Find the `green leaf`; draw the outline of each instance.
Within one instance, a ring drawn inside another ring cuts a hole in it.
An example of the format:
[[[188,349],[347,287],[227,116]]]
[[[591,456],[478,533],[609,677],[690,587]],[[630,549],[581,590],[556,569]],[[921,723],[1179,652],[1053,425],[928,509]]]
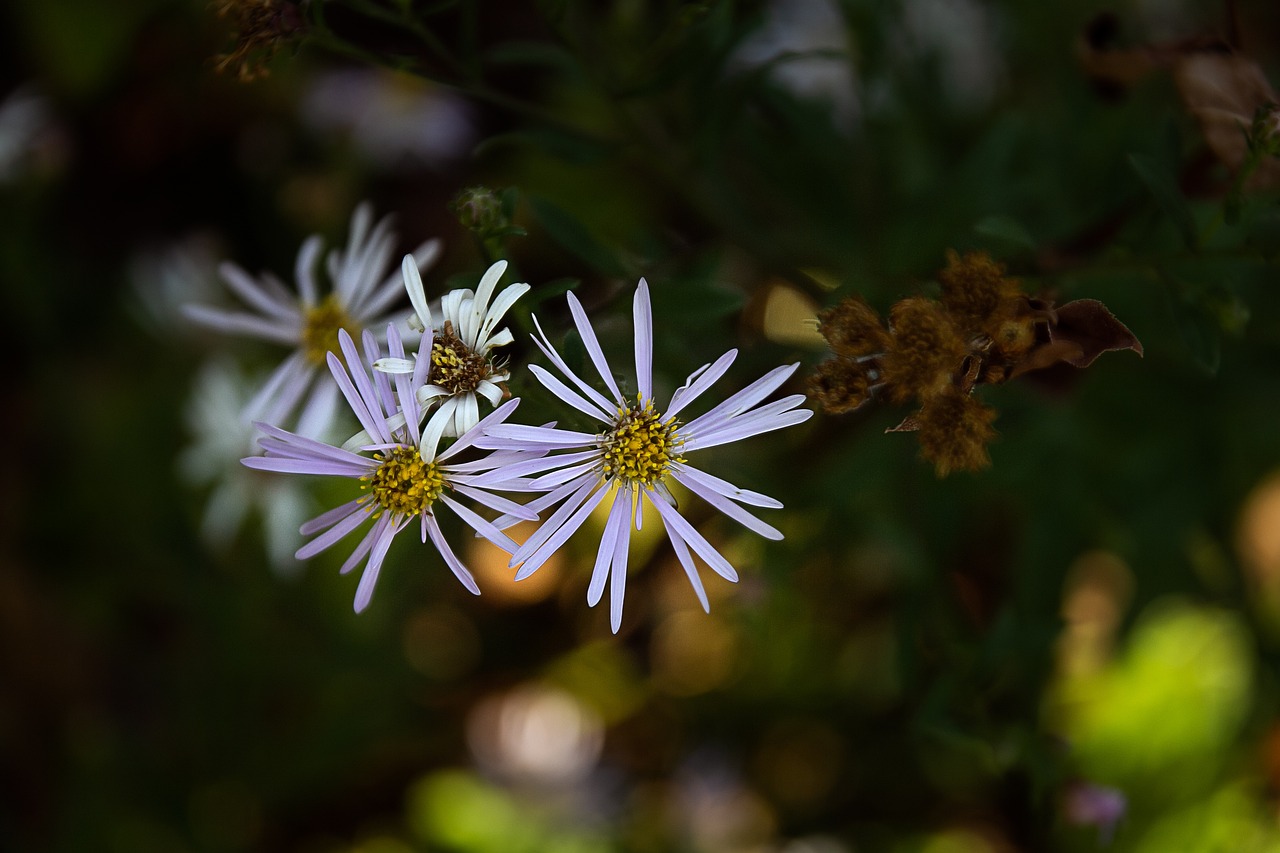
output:
[[[1176,182],[1174,175],[1159,166],[1155,160],[1147,155],[1134,153],[1129,155],[1129,161],[1134,170],[1165,214],[1170,217],[1180,234],[1186,247],[1194,251],[1198,246],[1198,235],[1194,219],[1186,200]]]
[[[604,246],[573,216],[544,199],[529,196],[529,205],[534,217],[554,240],[598,272],[613,277],[631,279],[632,275],[616,254]]]
[[[1036,243],[1026,228],[1019,222],[1011,217],[1003,215],[993,215],[982,218],[974,224],[973,229],[979,235],[995,238],[1032,251],[1036,250]]]

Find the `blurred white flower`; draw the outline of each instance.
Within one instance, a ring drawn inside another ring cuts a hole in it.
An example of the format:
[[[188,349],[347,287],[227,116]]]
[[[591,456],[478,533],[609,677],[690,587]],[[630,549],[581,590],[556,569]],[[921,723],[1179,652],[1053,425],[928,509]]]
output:
[[[58,129],[48,100],[31,85],[24,85],[13,91],[0,105],[0,183],[6,183],[19,177],[31,166],[33,160],[53,158],[55,162],[64,151],[65,139]]]
[[[296,432],[310,437],[326,430],[338,408],[338,388],[326,366],[327,353],[337,350],[337,332],[342,329],[358,338],[366,327],[381,331],[389,321],[388,310],[401,296],[402,280],[399,270],[388,271],[397,240],[388,216],[374,224],[372,206],[363,202],[353,214],[347,249],[330,251],[326,261],[332,290],[322,297],[313,273],[324,242],[319,235],[311,235],[300,248],[295,267],[296,293],[269,273],[255,279],[233,263],[225,263],[218,269],[226,285],[253,311],[239,312],[197,304],[185,306],[184,315],[193,322],[222,333],[257,338],[289,347],[293,350],[275,370],[247,406],[254,419],[281,427],[301,404]],[[421,244],[408,258],[415,271],[431,264],[439,254],[439,241],[433,240]]]
[[[245,409],[258,385],[227,360],[218,360],[207,363],[199,374],[184,415],[194,441],[178,457],[178,473],[185,482],[197,488],[211,487],[201,526],[202,537],[214,547],[225,547],[234,539],[251,511],[261,515],[267,554],[274,569],[281,574],[295,574],[302,564],[293,557],[302,540],[299,528],[309,515],[312,504],[302,483],[293,478],[277,478],[242,466],[239,459],[257,451],[257,434]]]
[[[220,253],[216,240],[208,233],[196,233],[166,245],[146,247],[136,252],[129,264],[130,293],[127,308],[140,325],[160,340],[175,342],[184,337],[187,331],[183,307],[189,303],[215,300],[218,290],[217,266]]]
[[[304,121],[316,130],[347,135],[359,151],[371,161],[385,168],[420,165],[439,168],[464,155],[477,135],[468,104],[456,94],[407,74],[371,69],[353,69],[323,73],[311,84],[302,101],[301,114]]]

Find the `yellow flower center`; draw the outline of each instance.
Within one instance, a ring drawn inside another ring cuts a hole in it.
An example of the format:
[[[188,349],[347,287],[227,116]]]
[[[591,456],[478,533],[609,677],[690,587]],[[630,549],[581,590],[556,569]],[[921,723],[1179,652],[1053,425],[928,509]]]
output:
[[[337,301],[332,293],[318,305],[306,309],[303,320],[302,345],[307,360],[316,365],[325,366],[327,352],[339,352],[338,335],[339,329],[346,328],[354,339],[358,339],[360,331]]]
[[[366,483],[361,487],[370,491],[377,508],[369,507],[375,518],[385,510],[410,517],[427,512],[445,488],[445,481],[435,462],[425,463],[416,447],[398,446],[374,456],[381,463],[375,471],[361,478]]]
[[[614,428],[599,439],[603,451],[603,472],[606,480],[651,487],[662,480],[671,464],[685,461],[678,453],[678,446],[683,443],[677,434],[678,424],[674,416],[663,421],[660,414],[654,410],[652,402],[644,402],[638,398],[636,407],[625,406],[619,409]]]
[[[473,392],[481,382],[489,377],[492,372],[490,363],[485,357],[473,351],[454,334],[451,322],[446,321],[444,328],[434,339],[432,348],[430,382],[453,394]]]

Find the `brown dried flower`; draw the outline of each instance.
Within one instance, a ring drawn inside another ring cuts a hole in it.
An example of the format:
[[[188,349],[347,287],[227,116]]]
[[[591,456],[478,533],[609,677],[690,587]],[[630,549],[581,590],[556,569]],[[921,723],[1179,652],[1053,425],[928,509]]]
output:
[[[1077,300],[1056,308],[1050,302],[1024,295],[1017,280],[1007,276],[1004,267],[984,253],[959,254],[948,251],[946,267],[938,275],[943,288],[940,301],[919,296],[902,299],[890,309],[887,329],[867,303],[854,296],[820,315],[819,329],[832,346],[833,357],[820,365],[809,380],[808,393],[830,414],[854,411],[877,394],[901,405],[915,401],[920,409],[889,432],[918,432],[923,456],[933,463],[940,477],[957,470],[974,471],[990,464],[985,445],[996,435],[992,423],[997,413],[971,396],[976,386],[1000,384],[1024,373],[1062,363],[1087,368],[1102,352],[1129,349],[1142,355],[1142,347],[1134,335],[1097,300]]]
[[[281,47],[295,38],[305,28],[299,5],[285,0],[217,0],[217,13],[219,17],[231,20],[236,30],[237,42],[232,52],[218,56],[216,68],[220,74],[232,67],[236,68],[237,77],[242,82],[249,82],[269,75],[268,64]]]

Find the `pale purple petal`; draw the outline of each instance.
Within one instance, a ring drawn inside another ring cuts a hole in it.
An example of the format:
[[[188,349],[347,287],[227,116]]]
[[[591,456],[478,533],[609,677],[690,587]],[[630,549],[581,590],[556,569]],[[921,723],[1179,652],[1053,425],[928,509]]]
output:
[[[445,539],[434,516],[428,515],[426,519],[428,533],[433,543],[451,570],[462,584],[475,595],[479,595],[480,591],[471,573],[462,563],[455,554]]]
[[[699,601],[705,612],[710,613],[709,601],[695,564],[683,539],[671,527],[666,527],[668,538],[678,559],[683,567]]]
[[[620,396],[613,403],[608,400],[571,370],[551,344],[548,338],[541,328],[536,316],[532,316],[533,321],[538,334],[531,337],[541,352],[590,400],[604,411],[612,411],[622,404]]]
[[[399,531],[403,528],[408,519],[401,519],[391,524],[389,516],[385,516],[378,521],[383,522],[376,537],[357,588],[354,604],[354,611],[359,613],[366,609],[371,600],[381,567],[391,544]]]
[[[441,500],[448,506],[469,526],[479,534],[509,554],[513,553],[519,547],[517,543],[497,528],[493,524],[465,506],[453,500],[446,495],[441,495]]]
[[[675,416],[704,392],[726,372],[735,359],[738,351],[731,348],[713,363],[690,375],[685,385],[678,389],[672,396],[670,404],[663,414],[668,417]]]
[[[628,529],[631,500],[630,490],[620,488],[616,491],[601,538],[587,591],[587,603],[593,607],[600,601],[608,578],[609,568],[614,556],[616,542],[623,531]]]
[[[322,459],[304,459],[256,456],[249,456],[240,461],[248,468],[283,473],[340,476],[357,478],[367,473],[367,467]]]
[[[739,578],[732,566],[698,531],[673,508],[668,506],[662,500],[656,500],[650,495],[651,503],[658,511],[668,531],[673,530],[716,572],[731,582],[736,582]]]
[[[318,290],[314,277],[315,263],[322,250],[324,240],[318,235],[313,235],[306,239],[300,248],[295,263],[295,277],[303,305],[314,308],[319,302]]]
[[[375,523],[369,530],[339,569],[341,575],[347,575],[362,562],[371,550],[381,528]]]
[[[483,490],[470,487],[456,481],[451,481],[452,488],[460,494],[467,496],[477,503],[502,513],[515,516],[524,520],[536,521],[538,517],[536,512],[529,510],[523,505]]]
[[[728,423],[722,424],[709,431],[689,438],[682,447],[682,451],[691,451],[735,442],[756,435],[781,429],[807,421],[814,414],[811,410],[799,409],[780,412],[766,412],[762,409],[760,413],[754,413],[740,417]]]
[[[325,380],[316,384],[310,398],[300,413],[296,430],[302,436],[317,437],[327,432],[337,411],[340,391],[335,383]]]
[[[361,499],[356,499],[327,511],[301,525],[299,532],[305,536],[310,536],[329,527],[352,514],[362,509]]]
[[[262,420],[273,423],[278,423],[284,420],[305,392],[316,370],[302,352],[294,352],[274,370],[259,390],[245,405],[242,414],[247,420]]]
[[[308,559],[332,546],[353,531],[368,519],[368,514],[362,509],[351,513],[342,518],[322,533],[300,548],[296,553],[296,557],[301,560]]]
[[[630,527],[624,524],[614,545],[610,586],[610,620],[612,632],[616,634],[620,627],[624,602],[629,550]]]
[[[238,266],[229,262],[225,262],[218,267],[219,276],[239,298],[262,313],[299,325],[302,320],[297,304],[289,300],[280,298],[280,294],[270,292]]]
[[[290,321],[264,318],[251,314],[227,311],[202,305],[185,305],[182,309],[183,314],[191,321],[224,334],[245,335],[288,346],[296,346],[301,339],[300,320],[296,319]]]
[[[543,564],[581,525],[609,491],[591,480],[586,480],[520,548],[512,557],[511,566],[522,563],[516,575],[517,580],[527,577]]]
[[[691,430],[708,429],[722,421],[746,411],[766,398],[785,382],[798,367],[797,363],[776,368],[689,423],[686,428]]]
[[[577,329],[590,358],[607,387],[614,395],[616,401],[620,404],[624,402],[597,338],[579,301],[573,293],[569,292],[566,296]]]
[[[371,439],[375,439],[380,443],[390,443],[392,439],[384,419],[370,412],[358,390],[353,383],[340,359],[332,353],[327,353],[327,361],[335,381],[363,429],[364,433]]]
[[[484,433],[490,437],[516,440],[532,444],[553,447],[577,447],[586,444],[594,445],[597,440],[597,435],[558,429],[548,429],[541,427],[511,424],[503,424],[487,428]],[[487,446],[477,442],[477,446],[482,447]]]
[[[583,413],[605,423],[610,423],[613,417],[610,411],[602,409],[592,403],[568,387],[543,368],[531,363],[528,368],[543,386],[562,401]]]
[[[672,467],[672,472],[678,480],[687,484],[687,480],[692,480],[728,498],[744,503],[765,508],[782,508],[783,504],[775,499],[761,493],[739,487],[727,481],[705,472],[676,462]]]
[[[515,411],[519,404],[519,398],[514,398],[496,409],[477,423],[473,429],[463,434],[451,446],[440,453],[436,458],[442,461],[447,460],[461,451],[472,446],[478,438],[482,437],[486,429],[501,423]]]
[[[783,539],[783,534],[775,528],[756,517],[714,490],[706,487],[691,478],[683,477],[682,472],[672,471],[673,476],[693,492],[727,516],[768,539],[776,541]]]

